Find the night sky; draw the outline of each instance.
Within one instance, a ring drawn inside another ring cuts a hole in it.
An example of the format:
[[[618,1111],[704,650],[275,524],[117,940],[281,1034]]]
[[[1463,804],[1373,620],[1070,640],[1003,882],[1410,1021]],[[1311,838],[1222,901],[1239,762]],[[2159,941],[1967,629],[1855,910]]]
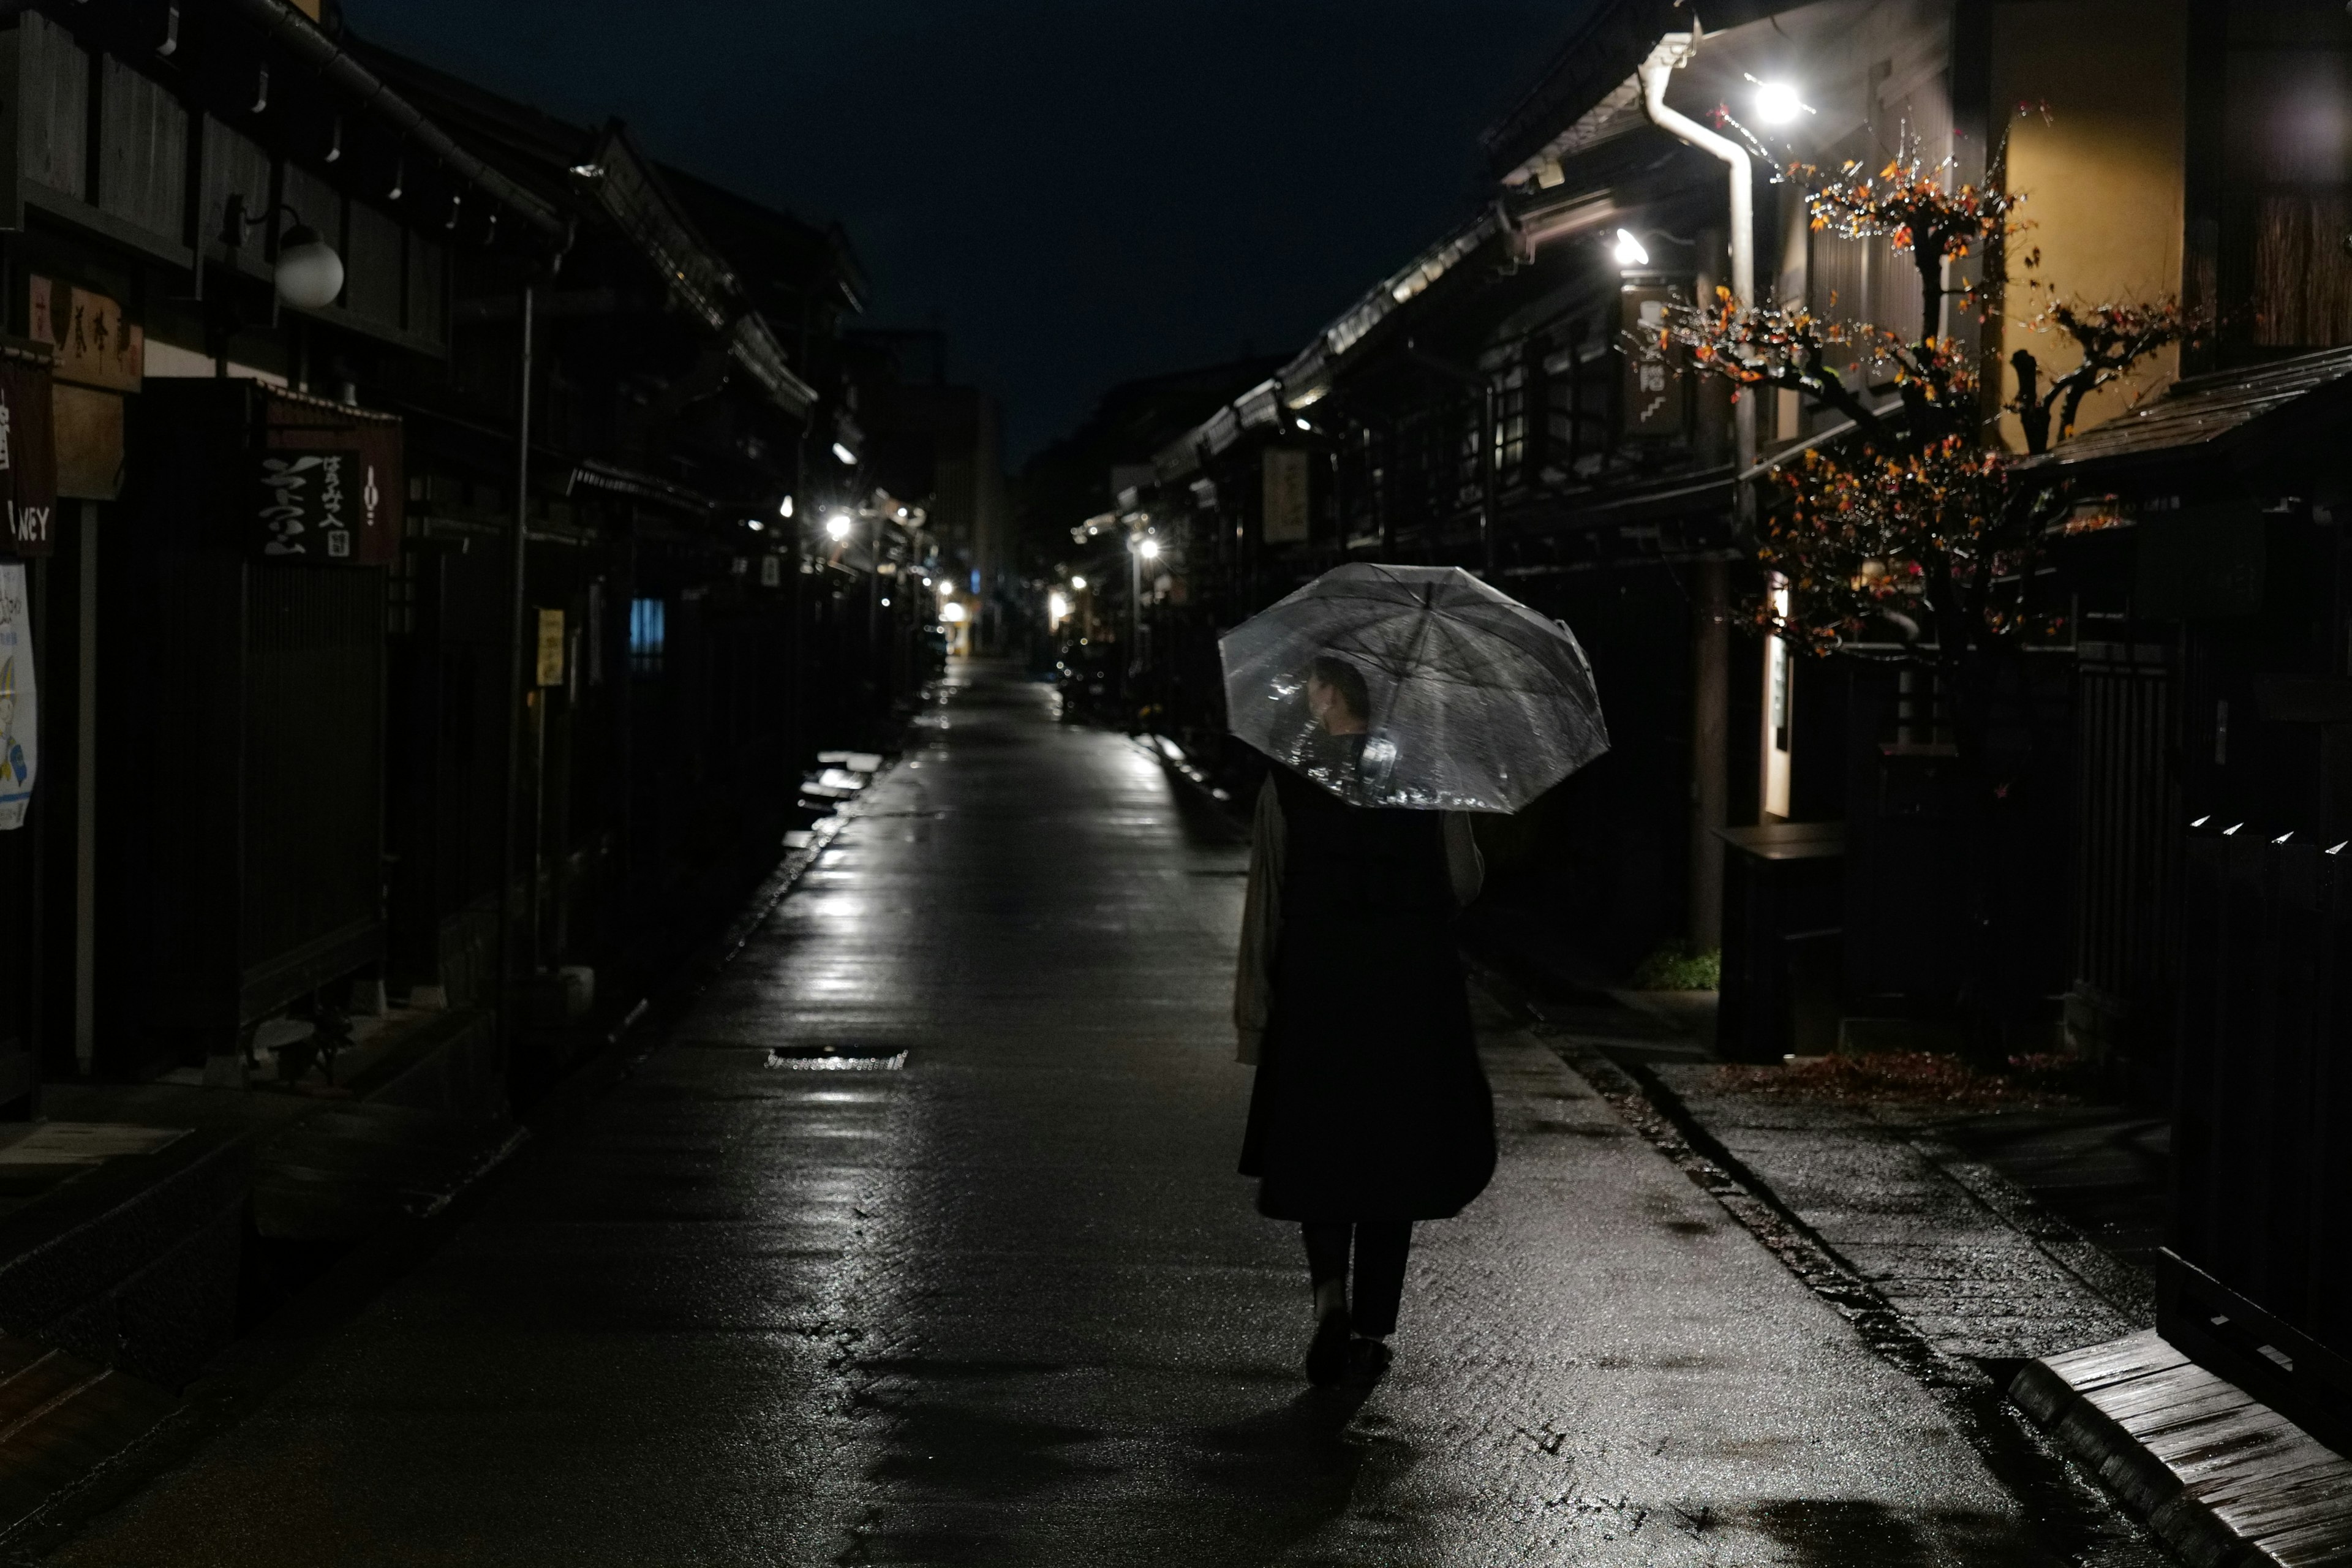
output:
[[[1286,352],[1469,210],[1481,195],[1475,134],[1527,84],[1579,9],[1578,0],[844,0],[825,5],[724,0],[658,6],[610,0],[346,0],[346,16],[363,36],[583,124],[618,113],[655,155],[809,218],[844,223],[875,282],[869,325],[945,327],[953,377],[983,385],[1004,401],[1011,462],[1070,427],[1117,381],[1254,353]]]

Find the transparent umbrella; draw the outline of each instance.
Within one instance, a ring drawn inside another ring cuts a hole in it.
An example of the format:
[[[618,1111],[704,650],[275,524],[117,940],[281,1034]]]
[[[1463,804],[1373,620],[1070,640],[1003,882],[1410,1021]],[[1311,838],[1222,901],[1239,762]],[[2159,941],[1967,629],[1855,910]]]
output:
[[[1351,563],[1338,567],[1225,635],[1220,641],[1231,730],[1235,735],[1354,805],[1509,813],[1517,811],[1608,749],[1607,732],[1589,663],[1570,632],[1458,568]]]

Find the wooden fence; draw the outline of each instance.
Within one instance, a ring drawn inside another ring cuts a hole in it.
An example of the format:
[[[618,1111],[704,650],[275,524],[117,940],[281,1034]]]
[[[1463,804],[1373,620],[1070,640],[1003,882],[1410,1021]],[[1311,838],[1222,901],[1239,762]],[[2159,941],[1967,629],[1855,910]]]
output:
[[[2352,849],[2264,837],[2249,826],[2217,832],[2210,823],[2187,844],[2183,885],[2172,1244],[2160,1283],[2160,1328],[2168,1341],[2338,1445],[2352,1437]]]

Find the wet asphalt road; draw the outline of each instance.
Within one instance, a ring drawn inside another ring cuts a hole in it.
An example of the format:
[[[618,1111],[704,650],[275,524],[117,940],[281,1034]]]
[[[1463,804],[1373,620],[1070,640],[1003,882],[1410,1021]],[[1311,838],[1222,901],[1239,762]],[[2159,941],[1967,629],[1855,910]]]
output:
[[[1392,1369],[1380,1385],[1312,1394],[1297,1376],[1308,1299],[1295,1233],[1257,1217],[1233,1167],[1249,1085],[1225,1026],[1244,851],[1182,805],[1158,768],[1123,738],[1055,724],[1046,689],[970,668],[916,748],[667,1039],[561,1137],[543,1142],[439,1252],[358,1315],[259,1410],[59,1551],[75,1564],[825,1564],[2024,1563],[2062,1561],[1919,1387],[1888,1366],[1536,1041],[1488,1017],[1504,1154],[1495,1186],[1460,1220],[1422,1228]],[[908,1056],[898,1072],[813,1073],[766,1067],[770,1047],[828,1045]]]

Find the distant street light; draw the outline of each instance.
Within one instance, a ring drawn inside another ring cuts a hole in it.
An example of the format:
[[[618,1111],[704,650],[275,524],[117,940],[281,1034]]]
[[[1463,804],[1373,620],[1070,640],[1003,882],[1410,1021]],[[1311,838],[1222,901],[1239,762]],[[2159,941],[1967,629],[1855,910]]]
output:
[[[1070,580],[1070,584],[1073,590],[1083,591],[1087,587],[1087,580],[1083,575],[1074,574]]]
[[[1139,545],[1139,552],[1144,560],[1156,560],[1160,553],[1160,546],[1156,539],[1145,537]]]
[[[856,454],[841,442],[836,441],[832,444],[831,450],[838,461],[846,466],[856,466],[857,459]]]
[[[836,541],[842,541],[847,538],[853,528],[852,519],[845,513],[835,513],[825,522],[825,531],[828,536]]]
[[[1612,255],[1621,267],[1634,268],[1647,266],[1650,258],[1646,249],[1630,230],[1619,228]]]
[[[1068,616],[1070,609],[1069,602],[1064,595],[1058,592],[1049,594],[1048,604],[1049,625],[1056,626]]]
[[[782,500],[779,506],[779,516],[790,520],[794,514],[794,501],[793,497],[787,493]]]

